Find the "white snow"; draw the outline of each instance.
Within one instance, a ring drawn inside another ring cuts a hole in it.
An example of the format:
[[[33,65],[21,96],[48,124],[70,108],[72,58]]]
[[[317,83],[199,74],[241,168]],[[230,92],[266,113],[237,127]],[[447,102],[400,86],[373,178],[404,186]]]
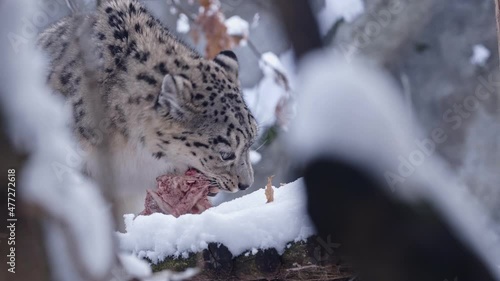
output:
[[[197,252],[207,248],[209,242],[215,242],[223,243],[236,256],[254,248],[258,249],[275,248],[282,254],[288,242],[302,240],[314,234],[314,229],[306,213],[305,191],[302,180],[297,181],[275,189],[274,202],[267,204],[263,188],[245,196],[209,209],[200,215],[186,215],[176,218],[170,215],[158,214],[143,216],[125,215],[126,232],[118,234],[121,249],[136,254],[140,258],[147,257],[154,262],[158,262],[169,256],[184,256],[190,252]]]
[[[249,23],[245,20],[238,16],[233,16],[225,20],[225,24],[227,28],[227,33],[228,35],[237,36],[247,37],[249,33]]]
[[[244,39],[239,42],[242,46],[246,45],[246,38],[248,38],[250,25],[247,21],[238,16],[232,16],[224,21],[225,24],[227,28],[227,34],[231,36],[238,36],[242,38]]]
[[[348,62],[341,56],[336,56],[326,52],[319,52],[304,59],[299,76],[299,93],[304,93],[298,101],[299,109],[289,137],[289,150],[297,163],[305,163],[316,157],[330,156],[363,167],[384,182],[389,190],[402,199],[412,201],[425,199],[438,209],[455,230],[458,236],[469,244],[479,255],[496,275],[500,277],[500,239],[496,233],[497,225],[485,210],[460,182],[457,175],[450,169],[429,144],[431,136],[424,136],[420,128],[409,115],[401,98],[400,90],[390,76],[376,66],[354,59]],[[392,186],[386,176],[389,171],[401,179]],[[404,173],[400,170],[404,160],[412,172]],[[418,144],[423,142],[427,148],[427,152]]]
[[[252,112],[258,123],[260,128],[265,128],[274,125],[276,121],[276,108],[279,102],[284,98],[288,97],[290,93],[281,85],[276,80],[276,74],[273,68],[277,69],[287,76],[291,88],[294,88],[295,78],[295,66],[293,57],[293,53],[290,49],[279,57],[276,54],[269,52],[262,55],[259,65],[264,75],[263,79],[253,88],[243,89],[245,100]]]
[[[287,94],[283,87],[282,87],[276,83],[273,77],[265,76],[256,87],[249,89],[244,89],[244,97],[259,125],[259,128],[265,128],[274,125],[276,121],[276,117],[275,113],[276,107],[283,96]]]
[[[470,63],[474,65],[484,66],[491,55],[491,52],[483,45],[478,44],[473,46],[473,53],[470,59]]]
[[[320,11],[317,17],[320,30],[323,35],[327,33],[328,31],[338,19],[343,18],[346,22],[351,22],[364,12],[364,4],[362,0],[325,0],[325,8]]]
[[[189,18],[184,14],[182,13],[180,13],[178,17],[176,28],[176,29],[178,33],[188,33],[190,30]]]
[[[262,158],[262,155],[256,151],[252,150],[250,150],[250,161],[252,164],[256,164],[259,163]]]

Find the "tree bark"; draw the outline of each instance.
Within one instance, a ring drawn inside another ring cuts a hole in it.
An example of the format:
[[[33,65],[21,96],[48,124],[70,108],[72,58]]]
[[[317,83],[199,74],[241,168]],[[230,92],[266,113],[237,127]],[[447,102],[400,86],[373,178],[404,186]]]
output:
[[[298,61],[306,54],[311,51],[321,48],[323,44],[319,31],[315,17],[308,1],[304,0],[296,0],[292,1],[284,0],[279,0],[277,3],[282,17],[282,21],[294,50],[295,57]]]
[[[163,270],[183,271],[189,268],[198,267],[202,271],[190,280],[312,280],[348,280],[355,276],[353,269],[338,250],[338,245],[314,236],[304,241],[290,243],[284,253],[279,255],[276,249],[259,250],[254,254],[249,252],[233,257],[226,246],[216,243],[209,244],[208,249],[198,253],[192,254],[187,258],[168,258],[157,264],[151,265],[155,272]]]

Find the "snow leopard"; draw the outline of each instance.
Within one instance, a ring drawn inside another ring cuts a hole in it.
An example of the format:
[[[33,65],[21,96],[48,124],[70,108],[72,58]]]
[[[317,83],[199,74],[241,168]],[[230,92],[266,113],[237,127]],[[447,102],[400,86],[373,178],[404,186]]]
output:
[[[137,0],[104,0],[91,14],[69,16],[54,24],[40,34],[38,44],[48,57],[50,67],[47,76],[47,82],[54,91],[61,94],[72,109],[72,127],[81,145],[88,154],[84,167],[90,176],[97,176],[100,172],[97,163],[97,147],[104,134],[109,140],[116,185],[123,189],[152,188],[156,183],[156,177],[166,174],[182,174],[189,169],[196,169],[216,184],[219,190],[233,192],[246,189],[252,185],[254,176],[249,157],[249,151],[257,135],[257,123],[244,100],[238,76],[239,68],[237,57],[231,50],[222,51],[214,59],[206,59],[192,48],[179,40]],[[98,59],[95,69],[99,90],[99,97],[104,107],[104,119],[95,127],[89,107],[92,101],[85,64],[85,50],[78,29],[85,23],[90,27],[88,46]]]

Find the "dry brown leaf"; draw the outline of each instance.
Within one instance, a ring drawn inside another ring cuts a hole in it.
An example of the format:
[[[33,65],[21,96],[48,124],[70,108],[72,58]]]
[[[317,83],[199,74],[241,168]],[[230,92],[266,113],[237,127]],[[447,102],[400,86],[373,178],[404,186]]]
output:
[[[266,204],[267,203],[270,203],[274,201],[274,190],[272,186],[272,180],[274,176],[275,175],[268,177],[268,182],[266,186],[265,193],[267,200]]]

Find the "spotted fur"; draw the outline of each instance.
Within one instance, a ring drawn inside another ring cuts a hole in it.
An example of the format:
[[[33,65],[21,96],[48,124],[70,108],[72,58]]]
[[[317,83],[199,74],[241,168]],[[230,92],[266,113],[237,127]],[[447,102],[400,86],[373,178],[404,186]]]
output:
[[[253,181],[253,172],[249,159],[249,149],[257,133],[256,122],[243,99],[238,80],[238,64],[236,56],[230,51],[221,52],[214,60],[207,60],[178,40],[136,0],[107,0],[92,14],[83,19],[76,16],[67,17],[48,29],[40,35],[39,44],[48,54],[51,64],[47,78],[50,85],[64,96],[72,107],[75,131],[85,148],[92,154],[103,133],[111,138],[116,172],[124,178],[142,174],[147,175],[147,180],[124,179],[122,184],[139,185],[150,189],[156,176],[166,172],[182,173],[189,167],[196,168],[214,180],[222,190],[234,191],[248,187]],[[75,37],[83,20],[92,24],[92,44],[99,59],[98,74],[103,103],[106,108],[105,130],[91,126],[88,112],[89,98],[84,74],[81,44]],[[98,174],[91,157],[87,164],[89,173]]]

